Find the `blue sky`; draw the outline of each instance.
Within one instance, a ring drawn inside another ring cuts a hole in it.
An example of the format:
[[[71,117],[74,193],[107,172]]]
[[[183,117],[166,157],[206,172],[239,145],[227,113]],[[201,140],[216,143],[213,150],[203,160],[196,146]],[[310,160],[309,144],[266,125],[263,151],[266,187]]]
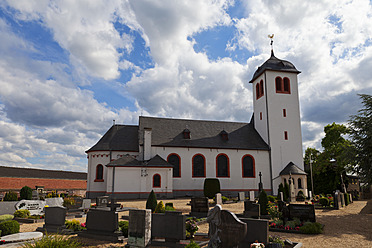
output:
[[[299,76],[299,86],[303,140],[304,148],[311,147],[319,148],[324,126],[333,122],[344,123],[361,108],[357,93],[372,94],[372,82],[370,69],[372,65],[372,13],[371,0],[339,1],[180,1],[121,0],[105,1],[47,1],[17,0],[19,1],[0,1],[0,165],[79,171],[86,171],[87,163],[85,151],[95,144],[111,125],[113,120],[121,124],[137,124],[139,115],[248,122],[252,114],[252,89],[248,83],[257,67],[270,57],[270,41],[266,35],[274,33],[274,49],[277,57],[290,61],[302,72]]]

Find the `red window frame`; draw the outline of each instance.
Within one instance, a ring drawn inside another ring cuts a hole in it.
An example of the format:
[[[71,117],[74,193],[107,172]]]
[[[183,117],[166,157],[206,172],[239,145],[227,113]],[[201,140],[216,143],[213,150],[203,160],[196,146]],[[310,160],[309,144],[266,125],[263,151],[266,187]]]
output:
[[[287,117],[286,109],[283,109],[283,117]]]
[[[290,79],[288,77],[284,77],[284,79],[280,77],[276,77],[275,79],[275,83],[276,93],[287,94],[291,94],[290,87]]]
[[[173,176],[173,178],[180,178],[181,176],[181,158],[178,154],[174,153],[172,153],[167,156],[167,161],[169,164],[168,160],[169,162],[169,157],[174,155],[178,157],[179,161],[179,166],[178,164],[179,170],[179,176]]]
[[[263,80],[260,81],[260,82],[256,84],[256,99],[257,99],[261,98],[264,94]]]
[[[160,174],[156,173],[158,174],[154,174],[153,177],[153,188],[161,188],[161,178]],[[157,185],[159,186],[155,185],[155,177],[158,176],[159,178],[159,185]]]
[[[288,140],[288,132],[286,131],[284,131],[284,139],[287,140]]]
[[[241,161],[242,167],[242,177],[245,178],[256,178],[255,165],[255,160],[253,156],[249,154],[247,154],[243,156]],[[244,173],[244,160],[246,157],[250,157],[252,159],[253,171],[253,176],[245,176]]]
[[[206,176],[206,160],[204,155],[199,153],[197,154],[195,154],[192,158],[192,178],[205,178]],[[194,160],[196,156],[200,156],[203,157],[204,161],[204,175],[202,176],[194,176]]]
[[[230,163],[228,155],[223,153],[221,153],[217,155],[216,158],[216,177],[221,178],[229,178],[230,176]],[[221,155],[222,156],[226,157],[227,163],[227,176],[219,176],[218,173],[218,169],[219,165],[218,163],[218,159]]]
[[[104,170],[104,169],[102,164],[98,164],[96,167],[96,176],[94,182],[104,182],[103,176]],[[101,178],[97,177],[99,176],[99,168],[102,168],[101,170],[102,170],[101,176],[103,177]]]

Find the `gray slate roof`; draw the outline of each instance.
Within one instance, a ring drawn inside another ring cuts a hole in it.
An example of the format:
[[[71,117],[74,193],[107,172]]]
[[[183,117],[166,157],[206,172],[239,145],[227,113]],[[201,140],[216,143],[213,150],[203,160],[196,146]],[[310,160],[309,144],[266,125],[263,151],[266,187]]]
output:
[[[271,57],[259,67],[258,68],[254,74],[253,77],[250,82],[251,83],[262,74],[265,70],[282,71],[297,73],[297,74],[300,73],[291,62],[284,60],[278,59],[278,58],[274,56],[274,52],[272,50],[271,53]]]
[[[292,162],[290,162],[280,173],[280,175],[291,175],[289,174],[296,175],[307,175],[307,173],[301,169],[296,165]]]
[[[113,161],[106,165],[108,167],[158,167],[169,167],[171,168],[174,167],[158,155],[154,156],[154,157],[147,161],[140,161],[138,160],[134,157],[128,154],[126,155]]]
[[[87,173],[79,172],[75,172],[55,170],[47,170],[28,168],[14,167],[10,167],[0,166],[0,177],[26,178],[41,178],[60,179],[83,180],[87,180]]]
[[[133,151],[138,152],[139,148],[138,143],[138,126],[128,125],[113,125],[95,145],[86,152],[97,151],[110,151],[108,150],[117,151]]]
[[[145,117],[141,116],[139,120],[139,130],[143,130],[145,128],[152,128],[152,138],[151,142],[153,146],[178,147],[212,148],[242,149],[263,150],[269,150],[269,146],[264,141],[254,128],[252,123],[227,122],[217,121],[192,120],[182,119],[161,118],[151,117]],[[191,139],[184,139],[183,132],[187,128],[190,132]],[[220,134],[224,129],[228,134],[228,140],[223,140]],[[139,139],[140,145],[143,145],[143,132],[139,131]]]

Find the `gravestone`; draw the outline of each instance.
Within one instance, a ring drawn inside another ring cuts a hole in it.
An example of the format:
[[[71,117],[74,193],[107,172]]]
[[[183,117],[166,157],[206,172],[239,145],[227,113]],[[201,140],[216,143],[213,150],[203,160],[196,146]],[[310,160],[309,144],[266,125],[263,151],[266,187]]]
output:
[[[107,206],[109,202],[109,196],[100,196],[96,198],[96,206],[99,207],[107,207]]]
[[[216,204],[222,205],[222,194],[221,193],[217,193],[215,196]]]
[[[289,217],[290,219],[297,218],[301,220],[302,221],[307,221],[316,222],[315,213],[315,206],[311,204],[289,204]]]
[[[32,200],[39,200],[39,194],[37,190],[32,190]]]
[[[186,240],[186,225],[185,227],[186,216],[182,215],[182,212],[174,211],[168,211],[161,214],[152,214],[151,227],[151,232],[152,240],[151,244],[163,246],[168,247],[176,247],[180,246],[180,240]],[[156,238],[165,238],[165,242],[157,241],[153,240]]]
[[[245,237],[247,233],[247,224],[239,220],[235,215],[235,214],[227,210],[221,210],[221,224],[218,228],[222,231],[219,233],[219,237],[221,241],[221,248],[229,248],[237,246]]]
[[[29,210],[30,211],[30,215],[42,215],[43,213],[44,208],[46,204],[45,201],[37,200],[22,200],[18,202],[17,202],[15,206],[16,210],[25,209]]]
[[[284,197],[283,192],[279,192],[280,201],[284,201]]]
[[[260,204],[257,203],[253,201],[244,201],[244,214],[243,212],[244,217],[249,218],[260,218]]]
[[[110,211],[98,209],[90,209],[87,214],[86,221],[86,227],[87,229],[77,235],[84,237],[96,239],[101,240],[107,240],[113,242],[119,242],[117,243],[123,242],[124,237],[122,232],[118,231],[118,213],[114,211]]]
[[[147,209],[145,210],[130,210],[129,213],[129,218],[128,241],[128,246],[131,247],[146,247],[149,243],[151,239],[151,210]]]
[[[209,209],[208,197],[192,197],[191,200],[191,211],[190,215],[192,216],[199,217],[206,217],[208,213]]]
[[[71,211],[80,211],[80,209],[82,206],[83,202],[83,198],[81,197],[73,197],[74,201],[74,204],[67,206],[68,210]]]
[[[50,207],[54,207],[58,206],[61,207],[63,206],[63,202],[64,202],[62,197],[57,197],[55,198],[46,198],[45,201],[46,205],[48,205]]]
[[[240,248],[250,248],[250,244],[255,242],[256,241],[265,245],[267,245],[269,241],[269,227],[268,220],[258,219],[257,219],[240,218],[241,221],[247,224],[247,233],[243,241],[240,242],[239,247]]]
[[[348,196],[349,196],[349,200],[351,204],[353,201],[351,192]]]
[[[239,192],[238,198],[240,202],[243,201],[245,201],[245,192]]]
[[[91,205],[91,199],[83,199],[82,205],[81,209],[90,209]]]
[[[254,191],[250,191],[249,194],[249,200],[251,201],[255,201],[255,192]]]
[[[340,209],[343,207],[342,204],[340,194],[340,192],[336,191],[334,197],[334,208],[339,210]]]
[[[339,193],[339,194],[341,201],[341,206],[344,207],[345,207],[345,200],[344,193]]]
[[[65,222],[67,210],[65,207],[59,206],[55,206],[53,207],[49,207],[45,208],[45,224],[41,227],[37,228],[37,232],[38,231],[49,233],[58,233],[69,234],[73,232],[72,230],[68,229],[66,229]]]
[[[294,202],[296,201],[296,197],[295,193],[294,186],[293,182],[290,182],[290,202]]]
[[[312,191],[310,191],[308,193],[310,201],[312,198]]]

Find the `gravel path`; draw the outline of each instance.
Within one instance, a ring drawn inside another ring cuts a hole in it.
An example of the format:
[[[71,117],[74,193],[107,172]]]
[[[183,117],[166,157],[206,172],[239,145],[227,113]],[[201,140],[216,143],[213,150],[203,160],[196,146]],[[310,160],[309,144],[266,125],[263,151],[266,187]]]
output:
[[[270,232],[270,235],[278,235],[284,238],[289,239],[295,242],[303,242],[303,247],[307,247],[315,248],[319,247],[336,248],[351,247],[372,248],[372,200],[367,201],[357,201],[350,205],[340,210],[316,210],[316,215],[317,221],[325,225],[323,234],[316,235],[294,234],[274,232]],[[172,202],[177,210],[181,211],[185,214],[190,212],[191,207],[187,204],[191,199],[176,199],[171,200],[163,200],[164,204],[167,202]],[[83,247],[123,247],[123,244],[118,244],[110,243],[88,239],[79,239],[86,245]],[[222,209],[226,209],[238,214],[244,212],[244,204],[242,203],[226,204],[222,205]],[[126,201],[121,203],[126,207],[133,207],[141,209],[145,209],[146,200],[138,200],[134,201]],[[44,223],[37,223],[35,224],[25,224],[21,225],[21,232],[35,231],[36,228]],[[208,233],[208,224],[204,224],[199,227],[199,232]],[[128,211],[119,213],[119,217],[129,215]],[[78,221],[85,222],[85,218],[80,218]]]

